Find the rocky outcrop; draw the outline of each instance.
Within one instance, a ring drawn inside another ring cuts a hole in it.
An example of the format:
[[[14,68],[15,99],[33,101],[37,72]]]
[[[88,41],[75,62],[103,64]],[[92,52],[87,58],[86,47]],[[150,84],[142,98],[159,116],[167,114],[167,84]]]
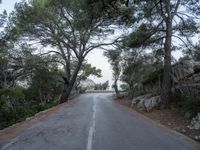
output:
[[[157,107],[159,107],[160,101],[160,96],[154,96],[156,97],[152,97],[144,102],[144,105],[147,112],[148,110],[148,112]]]
[[[188,59],[185,60],[183,59],[181,60],[177,63],[172,66],[172,72],[171,76],[172,76],[173,83],[175,83],[175,84],[186,78],[192,74],[194,74],[194,66],[195,66],[194,62],[190,61],[192,60],[186,60]]]
[[[192,118],[190,125],[188,127],[189,129],[193,129],[198,130],[200,129],[200,113],[198,113],[196,117]]]
[[[148,94],[144,95],[133,98],[131,105],[131,106],[136,105],[141,102],[142,102],[146,99],[150,98],[152,95],[153,94]]]
[[[134,104],[137,108],[148,111],[148,112],[159,106],[160,102],[160,96],[152,96],[152,94],[148,94],[140,96],[139,96],[133,99],[131,105],[133,106]]]

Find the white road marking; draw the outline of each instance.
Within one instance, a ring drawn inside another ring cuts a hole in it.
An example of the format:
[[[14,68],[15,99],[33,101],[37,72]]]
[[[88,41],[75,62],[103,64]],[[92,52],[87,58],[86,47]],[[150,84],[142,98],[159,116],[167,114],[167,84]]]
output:
[[[6,149],[18,141],[20,139],[17,137],[13,139],[8,143],[1,148],[1,150],[5,150]]]
[[[95,122],[96,116],[96,96],[94,97],[93,112],[92,123],[89,129],[88,141],[87,146],[87,150],[92,150],[92,144],[95,131],[95,126],[96,126]]]

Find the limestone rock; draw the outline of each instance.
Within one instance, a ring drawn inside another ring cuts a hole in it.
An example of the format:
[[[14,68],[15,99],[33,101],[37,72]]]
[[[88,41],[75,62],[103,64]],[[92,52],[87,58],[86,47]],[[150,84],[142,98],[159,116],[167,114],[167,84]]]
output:
[[[158,107],[160,103],[160,96],[154,96],[156,97],[151,97],[151,98],[144,101],[144,105],[145,109],[149,112],[150,111],[156,107]]]
[[[144,99],[149,98],[153,95],[151,94],[147,94],[145,95],[139,96],[135,98],[133,98],[131,105],[131,106],[136,105],[139,103],[141,103],[138,105],[143,105],[143,103]]]
[[[192,118],[190,125],[188,127],[189,129],[193,129],[198,130],[200,129],[200,113],[198,113],[196,117]]]
[[[158,107],[160,103],[160,96],[156,96],[152,97],[152,94],[148,94],[140,96],[139,96],[133,99],[132,102],[131,106],[136,105],[137,107],[137,108],[145,110],[149,112],[150,111],[156,107]]]

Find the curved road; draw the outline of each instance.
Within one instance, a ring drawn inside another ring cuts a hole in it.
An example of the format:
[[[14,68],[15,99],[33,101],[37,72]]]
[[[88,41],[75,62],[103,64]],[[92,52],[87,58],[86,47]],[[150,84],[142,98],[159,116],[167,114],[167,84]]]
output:
[[[102,94],[99,93],[95,94],[84,94],[68,105],[64,105],[56,112],[50,115],[41,121],[33,125],[21,133],[15,138],[0,146],[2,150],[195,150],[195,147],[185,137],[175,133],[170,132],[170,131],[157,126],[153,123],[142,117],[136,113],[132,112],[120,105],[110,100],[110,94]]]

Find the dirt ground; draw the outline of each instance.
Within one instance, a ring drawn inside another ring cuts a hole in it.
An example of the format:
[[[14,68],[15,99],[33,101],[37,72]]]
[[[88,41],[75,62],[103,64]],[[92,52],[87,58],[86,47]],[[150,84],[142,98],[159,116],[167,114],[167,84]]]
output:
[[[188,123],[189,124],[184,118],[180,112],[178,112],[176,108],[172,107],[171,108],[171,109],[161,111],[159,110],[154,110],[151,112],[147,112],[144,110],[139,109],[135,106],[131,107],[131,101],[130,101],[123,99],[115,99],[117,102],[138,112],[151,119],[165,126],[181,133],[191,138],[200,143],[200,140],[195,138],[196,136],[200,136],[200,130],[192,130],[187,128]]]

